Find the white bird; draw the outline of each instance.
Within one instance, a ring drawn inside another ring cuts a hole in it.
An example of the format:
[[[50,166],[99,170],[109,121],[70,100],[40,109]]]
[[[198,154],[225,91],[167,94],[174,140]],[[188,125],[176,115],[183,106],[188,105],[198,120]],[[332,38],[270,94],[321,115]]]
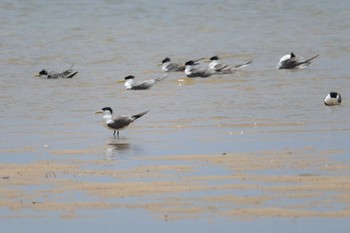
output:
[[[162,60],[162,71],[167,72],[181,72],[185,70],[185,64],[181,63],[173,63],[169,57],[166,57],[166,58]],[[199,59],[193,61],[195,62],[205,59],[203,58],[201,58]]]
[[[104,126],[109,129],[114,131],[113,135],[115,139],[115,136],[116,132],[117,132],[117,136],[119,139],[119,131],[124,129],[128,127],[132,122],[146,114],[149,110],[135,115],[127,116],[119,116],[113,117],[113,112],[112,108],[108,107],[105,107],[100,110],[95,112],[95,114],[98,114],[103,113],[104,122]]]
[[[161,77],[154,79],[150,79],[138,82],[135,82],[135,77],[131,75],[128,76],[123,79],[125,80],[121,80],[118,82],[124,82],[124,87],[125,85],[126,90],[145,90],[149,89],[154,85],[168,76],[166,75],[165,75],[162,77]]]
[[[218,74],[230,74],[235,72],[247,66],[252,63],[252,61],[248,61],[248,62],[241,64],[236,65],[232,67],[226,65],[226,67]],[[218,56],[214,56],[209,59],[210,61],[209,65],[208,66],[209,69],[214,70],[220,69],[225,65],[222,65]]]
[[[340,105],[342,101],[341,95],[339,93],[335,92],[331,92],[325,97],[324,102],[324,104],[328,106]]]
[[[217,74],[227,67],[228,66],[223,66],[220,68],[216,69],[212,69],[206,68],[208,69],[200,68],[195,68],[194,66],[198,64],[192,60],[185,63],[185,71],[184,71],[187,77],[208,77],[212,75]]]
[[[53,71],[49,72],[48,71],[44,69],[39,72],[39,73],[33,76],[37,77],[44,77],[48,79],[68,78],[72,78],[78,73],[77,71],[73,71],[72,66],[73,68],[73,64],[70,68],[62,72],[57,72]]]
[[[319,56],[320,55],[317,55],[308,59],[303,61],[299,61],[296,57],[294,53],[292,51],[292,53],[285,55],[280,59],[276,67],[276,69],[294,69],[296,68],[301,69],[305,68],[309,65],[310,65],[312,60]]]

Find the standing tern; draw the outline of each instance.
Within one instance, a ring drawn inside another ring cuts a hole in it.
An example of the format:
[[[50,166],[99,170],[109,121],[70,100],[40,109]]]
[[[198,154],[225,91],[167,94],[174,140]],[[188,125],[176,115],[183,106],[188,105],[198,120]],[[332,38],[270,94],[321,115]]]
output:
[[[198,64],[193,61],[193,60],[186,62],[185,65],[186,66],[185,71],[184,71],[187,77],[208,77],[212,75],[217,74],[226,68],[228,66],[223,66],[217,69],[211,69],[197,68],[193,67]]]
[[[124,129],[128,127],[132,122],[146,114],[149,110],[135,115],[121,116],[119,116],[113,117],[113,112],[112,108],[108,107],[105,107],[100,110],[95,112],[95,114],[99,114],[101,113],[105,115],[103,115],[104,121],[104,126],[109,129],[114,131],[113,135],[115,139],[115,136],[116,132],[117,132],[117,136],[119,139],[119,131]]]
[[[228,66],[225,67],[227,68],[221,69],[223,68],[224,65],[223,64],[222,65],[218,56],[214,56],[209,59],[210,63],[209,62],[208,68],[212,70],[223,69],[218,73],[221,74],[230,74],[235,72],[247,66],[253,62],[251,61],[249,61],[245,63],[236,65],[232,67]]]
[[[185,69],[185,64],[181,63],[172,63],[170,58],[168,57],[166,57],[166,58],[162,60],[162,71],[167,72],[183,72]],[[197,62],[204,59],[205,58],[201,58],[199,59],[193,61],[196,62]]]
[[[78,73],[77,71],[73,71],[72,66],[73,68],[73,64],[70,68],[62,72],[58,72],[52,71],[48,72],[48,71],[44,69],[37,74],[33,76],[40,77],[44,77],[48,79],[68,78],[72,78]]]
[[[128,76],[123,79],[125,80],[121,80],[118,82],[124,82],[124,87],[125,85],[126,90],[145,90],[149,89],[154,85],[168,76],[166,75],[162,76],[164,77],[158,77],[160,78],[146,80],[138,82],[135,82],[135,77],[131,75]]]
[[[340,105],[342,101],[341,95],[339,93],[335,92],[331,92],[325,97],[324,102],[324,104],[328,106]]]
[[[320,55],[317,55],[306,60],[302,61],[300,61],[298,60],[293,52],[290,52],[292,53],[283,56],[279,61],[276,67],[276,69],[301,69],[305,68],[309,65],[310,65],[312,60],[318,57]]]

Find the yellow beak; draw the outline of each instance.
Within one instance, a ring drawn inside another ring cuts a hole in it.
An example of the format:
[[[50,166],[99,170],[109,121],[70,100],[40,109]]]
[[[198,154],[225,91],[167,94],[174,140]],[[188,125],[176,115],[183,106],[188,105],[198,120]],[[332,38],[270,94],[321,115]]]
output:
[[[209,58],[205,58],[201,60],[204,60],[202,61],[207,63],[211,62]]]
[[[101,110],[97,111],[93,114],[99,114],[104,112]]]
[[[38,74],[34,74],[33,77],[40,77],[42,75]]]
[[[126,81],[124,80],[119,80],[116,82],[120,83],[124,83]]]

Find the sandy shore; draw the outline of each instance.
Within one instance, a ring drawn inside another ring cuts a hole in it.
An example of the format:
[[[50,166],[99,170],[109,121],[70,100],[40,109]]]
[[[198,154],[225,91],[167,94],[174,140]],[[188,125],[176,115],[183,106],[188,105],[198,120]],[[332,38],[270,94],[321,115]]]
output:
[[[118,161],[100,160],[85,160],[82,156],[89,153],[93,154],[95,150],[49,150],[50,154],[56,156],[70,156],[71,159],[59,162],[52,160],[44,160],[26,164],[0,164],[0,206],[8,210],[1,218],[28,217],[41,217],[50,216],[53,212],[58,214],[63,218],[84,217],[84,210],[113,209],[117,208],[144,209],[157,218],[163,218],[167,220],[198,217],[202,215],[229,216],[247,219],[259,217],[288,217],[292,218],[305,217],[350,217],[350,164],[332,160],[332,156],[339,151],[317,151],[311,148],[302,148],[279,151],[264,151],[253,153],[227,153],[212,155],[194,155],[162,156],[142,158],[146,165],[140,165],[130,168],[122,168]],[[2,153],[15,153],[8,151],[2,151]]]

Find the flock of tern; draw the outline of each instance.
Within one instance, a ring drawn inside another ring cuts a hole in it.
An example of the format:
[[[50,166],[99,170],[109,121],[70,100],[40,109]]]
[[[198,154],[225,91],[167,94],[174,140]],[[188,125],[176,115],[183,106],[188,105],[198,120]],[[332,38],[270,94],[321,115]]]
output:
[[[195,77],[206,78],[213,75],[230,74],[234,73],[246,67],[252,63],[252,61],[247,62],[233,66],[222,64],[218,56],[214,56],[210,58],[202,58],[194,60],[190,60],[184,63],[173,63],[169,57],[167,57],[161,61],[161,70],[164,72],[183,72],[189,78],[197,78]],[[137,119],[145,115],[148,111],[133,115],[125,116],[113,116],[113,110],[109,107],[105,107],[100,110],[95,112],[95,114],[103,113],[104,126],[114,132],[113,135],[119,137],[119,131],[126,128]],[[291,53],[281,57],[275,69],[303,69],[310,65],[312,61],[320,55],[316,55],[308,59],[304,60],[303,59],[299,60],[292,51]],[[167,78],[167,73],[161,77],[146,80],[138,82],[135,81],[135,77],[132,75],[127,76],[118,82],[124,82],[124,86],[126,90],[145,90],[149,89],[160,81]],[[73,70],[73,65],[70,68],[61,72],[48,71],[44,69],[34,76],[50,79],[73,78],[78,72]],[[341,95],[336,92],[331,92],[324,98],[324,104],[328,106],[340,105],[342,101]],[[203,59],[210,63],[205,68],[201,67],[197,67]]]

